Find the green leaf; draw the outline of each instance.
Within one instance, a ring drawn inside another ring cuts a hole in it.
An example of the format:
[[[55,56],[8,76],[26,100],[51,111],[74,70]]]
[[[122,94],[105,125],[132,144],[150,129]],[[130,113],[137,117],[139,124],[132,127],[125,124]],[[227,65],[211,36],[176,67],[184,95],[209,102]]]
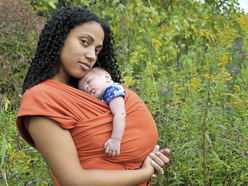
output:
[[[59,2],[56,0],[51,0],[47,3],[54,9],[56,9],[56,5],[55,4]]]
[[[211,140],[208,134],[206,133],[205,135],[210,144],[211,146],[212,144]]]
[[[2,149],[1,152],[1,162],[0,166],[2,167],[4,163],[5,151],[5,134],[3,137]]]
[[[211,151],[214,156],[216,157],[217,161],[221,163],[227,167],[228,169],[229,167],[229,166],[221,160],[219,158],[215,151],[211,150],[213,151]]]

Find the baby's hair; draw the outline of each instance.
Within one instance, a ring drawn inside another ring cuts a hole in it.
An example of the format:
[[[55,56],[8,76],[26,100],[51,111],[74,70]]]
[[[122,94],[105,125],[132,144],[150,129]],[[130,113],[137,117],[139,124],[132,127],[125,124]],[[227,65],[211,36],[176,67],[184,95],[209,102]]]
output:
[[[89,71],[92,71],[97,74],[100,75],[102,75],[104,73],[108,73],[106,70],[100,67],[94,67]]]
[[[46,80],[51,78],[60,72],[61,59],[60,58],[60,53],[64,45],[64,41],[71,30],[78,26],[82,25],[87,22],[94,21],[98,22],[102,27],[104,31],[104,36],[103,48],[99,54],[96,62],[94,67],[100,67],[108,71],[112,78],[116,82],[120,82],[121,77],[120,72],[118,68],[115,51],[115,44],[112,31],[108,25],[93,13],[89,11],[82,8],[74,7],[70,7],[65,9],[62,9],[52,16],[52,20],[48,20],[41,33],[38,42],[36,51],[25,76],[22,87],[22,93],[24,93],[27,89],[36,85]],[[72,77],[71,80],[73,84],[77,85],[78,79]]]

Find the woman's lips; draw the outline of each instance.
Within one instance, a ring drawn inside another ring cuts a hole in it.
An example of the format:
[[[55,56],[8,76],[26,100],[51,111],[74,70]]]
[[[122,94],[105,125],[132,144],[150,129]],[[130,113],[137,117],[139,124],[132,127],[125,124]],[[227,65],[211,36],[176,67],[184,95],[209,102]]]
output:
[[[86,63],[79,62],[81,67],[86,71],[88,71],[90,69],[90,65]]]

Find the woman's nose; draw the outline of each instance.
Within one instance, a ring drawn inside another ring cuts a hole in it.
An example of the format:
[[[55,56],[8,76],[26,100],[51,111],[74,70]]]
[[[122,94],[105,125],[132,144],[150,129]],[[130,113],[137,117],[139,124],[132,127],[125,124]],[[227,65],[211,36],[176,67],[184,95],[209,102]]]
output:
[[[95,49],[93,48],[91,48],[87,51],[86,56],[86,57],[92,61],[96,61],[97,55],[96,57]]]

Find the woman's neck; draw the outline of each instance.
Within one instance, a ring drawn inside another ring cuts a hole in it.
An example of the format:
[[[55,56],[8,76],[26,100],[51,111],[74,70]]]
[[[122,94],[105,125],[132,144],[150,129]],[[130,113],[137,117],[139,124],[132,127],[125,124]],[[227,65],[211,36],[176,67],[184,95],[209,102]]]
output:
[[[55,76],[51,78],[53,80],[64,84],[69,85],[69,80],[66,78],[60,76],[56,76],[55,74]]]
[[[61,67],[60,69],[60,73],[55,75],[55,76],[51,78],[53,80],[64,84],[69,85],[69,83],[70,85],[69,80],[71,76],[67,73],[65,73],[65,72]]]
[[[60,73],[55,75],[55,76],[51,78],[52,80],[65,84],[69,85],[69,84],[70,75],[69,74],[65,74],[64,71],[60,70]]]

